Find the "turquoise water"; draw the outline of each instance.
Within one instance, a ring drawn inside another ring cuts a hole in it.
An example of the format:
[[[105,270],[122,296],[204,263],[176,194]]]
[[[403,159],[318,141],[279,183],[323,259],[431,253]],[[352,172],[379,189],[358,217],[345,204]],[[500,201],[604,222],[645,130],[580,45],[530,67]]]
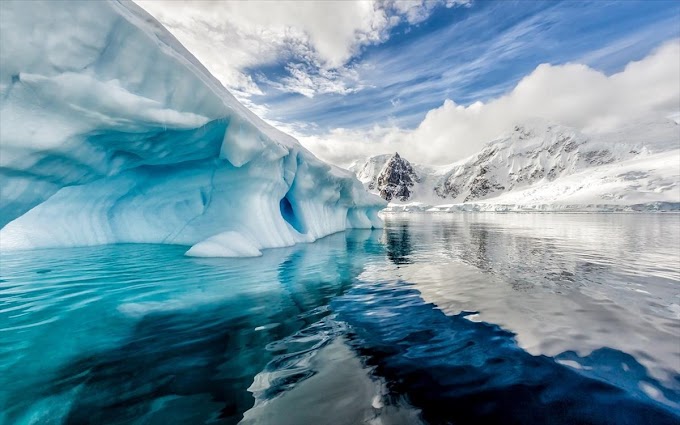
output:
[[[247,259],[198,259],[183,256],[185,246],[124,245],[0,254],[0,424],[87,423],[137,424],[264,423],[276,424],[431,423],[676,423],[680,418],[680,215],[504,214],[444,214],[440,215],[389,215],[384,230],[343,232],[310,244],[265,251],[263,257]]]

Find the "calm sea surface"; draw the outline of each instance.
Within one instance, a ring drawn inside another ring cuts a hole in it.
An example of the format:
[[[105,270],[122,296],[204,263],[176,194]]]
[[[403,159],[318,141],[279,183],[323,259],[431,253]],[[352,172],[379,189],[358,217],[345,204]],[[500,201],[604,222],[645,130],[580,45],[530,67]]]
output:
[[[680,424],[680,214],[483,214],[387,215],[385,230],[341,232],[311,244],[265,251],[263,257],[246,259],[199,259],[182,256],[187,247],[155,245],[124,245],[0,253],[0,424],[296,424],[640,424]]]

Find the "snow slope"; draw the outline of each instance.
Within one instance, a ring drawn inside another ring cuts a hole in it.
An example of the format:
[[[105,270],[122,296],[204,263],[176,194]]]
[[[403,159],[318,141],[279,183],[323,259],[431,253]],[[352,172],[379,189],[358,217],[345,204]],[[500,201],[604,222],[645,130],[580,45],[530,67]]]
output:
[[[376,212],[386,203],[367,193],[351,173],[321,162],[290,137],[269,126],[240,104],[170,33],[133,2],[113,1],[0,2],[0,223],[0,245],[3,250],[132,242],[196,245],[189,251],[193,255],[257,255],[260,249],[307,242],[349,227],[381,226]]]
[[[394,177],[394,181],[414,181],[409,197],[392,199],[388,211],[430,210],[488,210],[497,211],[520,210],[619,210],[680,209],[680,126],[672,120],[662,119],[631,123],[628,127],[610,133],[587,136],[574,129],[538,121],[515,127],[512,134],[489,143],[477,154],[449,166],[433,167],[411,164],[412,176]],[[382,188],[377,182],[380,175],[393,175],[405,166],[391,167],[392,156],[381,156],[369,158],[364,166],[354,165],[352,169],[368,189],[382,195]]]

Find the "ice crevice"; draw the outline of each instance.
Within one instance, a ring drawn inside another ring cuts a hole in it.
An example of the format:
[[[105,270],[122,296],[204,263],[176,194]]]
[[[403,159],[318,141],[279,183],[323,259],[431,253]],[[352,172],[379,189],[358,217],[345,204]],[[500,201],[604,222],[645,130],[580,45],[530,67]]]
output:
[[[352,173],[322,162],[292,138],[265,123],[237,101],[179,42],[141,8],[128,1],[79,2],[45,2],[39,6],[32,2],[2,2],[0,17],[0,166],[0,250],[80,246],[117,243],[170,243],[190,246],[187,255],[214,256],[258,256],[263,249],[309,242],[349,227],[380,227],[378,212],[386,202],[366,192]],[[32,12],[37,7],[47,12],[36,15]]]

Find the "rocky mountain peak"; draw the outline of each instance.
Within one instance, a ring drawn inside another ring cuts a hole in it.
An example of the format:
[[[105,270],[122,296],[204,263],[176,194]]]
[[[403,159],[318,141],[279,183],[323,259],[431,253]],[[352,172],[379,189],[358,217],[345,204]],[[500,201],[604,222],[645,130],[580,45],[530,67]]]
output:
[[[396,153],[386,162],[377,178],[376,187],[381,197],[389,201],[393,199],[397,199],[401,201],[407,201],[411,196],[411,188],[420,180],[410,163]]]

